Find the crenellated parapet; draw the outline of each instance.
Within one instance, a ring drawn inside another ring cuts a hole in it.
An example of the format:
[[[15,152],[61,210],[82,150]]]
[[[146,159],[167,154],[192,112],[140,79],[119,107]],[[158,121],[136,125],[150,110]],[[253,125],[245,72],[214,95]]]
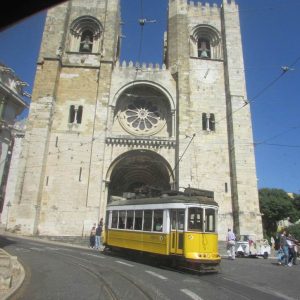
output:
[[[206,16],[217,14],[220,12],[221,7],[227,6],[226,7],[236,8],[237,7],[237,3],[236,5],[235,0],[223,0],[220,8],[216,3],[210,4],[212,3],[205,3],[198,1],[188,1],[188,9],[191,10],[196,10],[201,13],[199,14],[201,15]],[[186,1],[184,0],[180,0],[178,1],[182,4]]]
[[[219,6],[215,3],[211,4],[209,3],[205,3],[198,1],[189,1],[188,4],[188,9],[191,10],[192,10],[198,14],[203,16],[207,16],[212,15],[219,14],[220,12],[221,7],[217,7]],[[229,7],[234,9],[237,8],[237,3],[236,5],[235,0],[223,0],[221,6],[224,7],[224,6]],[[182,3],[186,1],[185,0],[179,0],[181,4]]]
[[[238,6],[235,1],[236,0],[223,0],[222,7],[225,11],[230,12],[228,11],[234,12],[238,10]]]
[[[235,0],[223,0],[222,6],[226,6],[224,5],[229,6],[233,6],[234,7],[238,5],[236,4]]]
[[[188,4],[188,8],[190,11],[193,10],[193,12],[198,14],[202,16],[218,15],[220,12],[220,7],[216,4],[215,3],[211,5],[210,3],[204,3],[192,1],[191,0]]]
[[[146,63],[142,63],[129,61],[129,62],[124,61],[121,63],[117,62],[116,65],[116,66],[120,71],[125,70],[131,70],[142,71],[155,72],[164,71],[167,69],[165,64],[159,65],[161,64]]]

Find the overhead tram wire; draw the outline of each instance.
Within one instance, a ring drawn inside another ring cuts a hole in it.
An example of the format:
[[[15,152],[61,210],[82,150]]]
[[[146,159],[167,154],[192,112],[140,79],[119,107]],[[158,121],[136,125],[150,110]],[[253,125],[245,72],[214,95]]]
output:
[[[216,124],[231,116],[235,113],[239,111],[251,103],[253,103],[264,93],[276,83],[286,74],[290,71],[294,69],[292,68],[297,64],[300,59],[300,55],[290,66],[282,66],[281,69],[282,70],[280,74],[277,76],[263,88],[250,100],[246,99],[243,100],[245,101],[244,105],[233,111],[228,115],[230,116],[225,116],[219,120],[218,120],[214,123]]]
[[[191,138],[189,142],[184,151],[180,157],[177,161],[172,171],[173,172],[174,172],[182,159],[188,149],[191,144],[191,143],[196,135],[195,133],[194,133]]]
[[[269,143],[264,143],[264,145],[271,146],[283,147],[288,148],[300,148],[300,145],[291,145],[285,144]]]
[[[141,55],[142,51],[143,39],[143,31],[145,22],[142,22],[143,19],[144,21],[143,4],[143,0],[140,0],[140,6],[141,12],[140,10],[141,16],[140,20],[139,18],[140,30],[141,28],[140,33],[139,49],[138,52],[138,63],[140,63]]]
[[[262,89],[253,97],[251,101],[247,100],[244,105],[232,112],[231,112],[229,116],[233,116],[232,115],[240,110],[246,106],[250,103],[252,103],[258,98],[267,90],[271,87],[277,82],[289,71],[293,70],[293,67],[300,61],[300,57],[299,55],[290,66],[283,66],[281,67],[282,71],[279,75],[268,84]],[[190,145],[192,141],[196,135],[196,133],[194,133],[190,139],[190,140],[182,155],[181,155],[179,159],[176,163],[173,170],[174,171],[177,167],[179,163],[182,159]],[[216,124],[227,118],[228,116],[226,116],[221,119],[215,122],[215,124]],[[255,143],[252,144],[255,146]]]
[[[140,26],[140,34],[138,51],[138,55],[137,59],[136,66],[135,65],[136,70],[133,82],[132,83],[132,89],[133,87],[135,82],[137,78],[137,75],[139,71],[143,72],[141,65],[141,59],[143,44],[144,29],[144,25],[147,23],[153,23],[157,21],[155,20],[147,20],[144,16],[143,0],[140,0],[140,17],[138,20],[138,22]],[[133,96],[134,98],[134,94],[131,93],[126,95]],[[141,97],[139,96],[141,95],[136,95],[137,98]]]
[[[148,19],[144,17],[143,0],[140,0],[140,6],[141,10],[140,12],[141,16],[138,21],[141,29],[140,32],[140,37],[138,55],[138,62],[139,66],[136,67],[136,75],[137,77],[137,72],[141,70],[142,72],[142,68],[140,66],[141,62],[141,58],[143,43],[144,31],[144,27],[146,23],[154,23],[157,21],[155,20],[148,20]],[[136,81],[136,76],[135,79]]]
[[[281,79],[284,75],[290,71],[294,70],[293,67],[300,61],[300,57],[299,55],[290,66],[282,66],[281,69],[282,70],[280,74],[277,76],[269,83],[254,96],[251,100],[245,99],[243,100],[245,101],[244,105],[233,111],[227,116],[227,115],[220,119],[215,121],[215,124],[217,124],[224,120],[225,119],[231,116],[235,113],[239,111],[246,106],[251,103],[253,103],[265,92]]]
[[[255,146],[259,145],[264,144],[268,145],[268,144],[267,142],[274,139],[287,133],[296,129],[300,128],[300,125],[296,125],[298,126],[289,127],[288,129],[281,132],[275,135],[260,142],[254,143]],[[270,143],[269,146],[270,145],[271,145]]]

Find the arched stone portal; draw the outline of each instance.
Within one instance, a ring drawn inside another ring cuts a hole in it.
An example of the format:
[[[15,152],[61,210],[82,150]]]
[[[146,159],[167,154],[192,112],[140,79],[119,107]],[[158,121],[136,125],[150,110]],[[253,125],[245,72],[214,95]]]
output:
[[[123,154],[112,163],[108,176],[110,181],[108,194],[109,196],[108,201],[110,201],[110,196],[123,196],[123,193],[128,192],[134,192],[136,188],[139,188],[143,186],[149,186],[164,190],[170,190],[172,186],[173,180],[174,182],[173,173],[169,164],[161,155],[149,150],[133,150],[135,151],[130,151]]]

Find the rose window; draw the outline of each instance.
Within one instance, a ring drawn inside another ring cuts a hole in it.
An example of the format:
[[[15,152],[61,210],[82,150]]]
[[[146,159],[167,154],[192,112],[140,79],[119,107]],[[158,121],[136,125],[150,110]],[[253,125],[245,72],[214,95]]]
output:
[[[165,114],[163,109],[157,105],[152,102],[141,99],[137,99],[132,101],[126,101],[127,103],[123,107],[120,114],[119,119],[123,127],[128,131],[128,130],[132,133],[141,135],[146,133],[153,134],[157,132],[164,126],[165,122]]]

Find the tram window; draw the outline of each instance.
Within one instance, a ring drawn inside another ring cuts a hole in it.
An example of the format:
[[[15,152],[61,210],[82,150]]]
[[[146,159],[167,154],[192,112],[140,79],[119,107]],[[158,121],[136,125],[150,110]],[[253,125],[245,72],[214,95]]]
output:
[[[184,230],[184,226],[185,212],[184,210],[178,210],[178,230]]]
[[[118,220],[118,211],[112,211],[112,221],[111,228],[117,228]]]
[[[176,210],[171,210],[171,228],[172,230],[176,230],[177,229],[176,226]]]
[[[126,211],[119,211],[119,216],[118,229],[125,229],[125,223],[126,215]]]
[[[132,230],[133,228],[133,222],[134,212],[132,211],[127,211],[127,218],[126,225],[126,229],[128,229]]]
[[[152,227],[152,210],[145,210],[144,212],[144,216],[143,231],[151,231]]]
[[[163,210],[154,210],[154,218],[153,227],[153,231],[157,231],[160,232],[162,231],[163,219]]]
[[[134,230],[142,230],[142,223],[143,211],[140,211],[139,210],[135,211],[134,227]]]
[[[106,211],[105,226],[106,230],[108,228],[109,220],[110,212],[108,211]]]
[[[188,230],[197,231],[202,231],[203,229],[203,210],[202,208],[192,207],[194,208],[189,208],[188,221]]]
[[[205,231],[208,232],[215,232],[215,210],[213,209],[205,209]]]

